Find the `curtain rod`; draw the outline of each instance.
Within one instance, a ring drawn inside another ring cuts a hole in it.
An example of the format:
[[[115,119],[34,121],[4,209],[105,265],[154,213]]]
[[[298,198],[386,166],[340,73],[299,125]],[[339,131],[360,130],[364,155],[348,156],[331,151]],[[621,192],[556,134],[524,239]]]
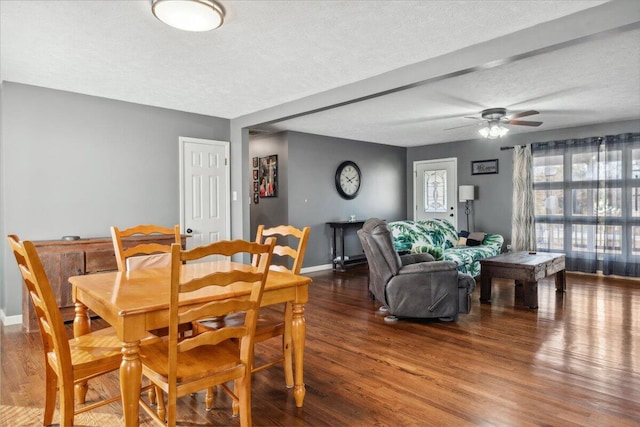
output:
[[[552,141],[548,141],[546,142],[535,142],[523,144],[512,146],[502,146],[500,147],[500,151],[512,150],[513,149],[518,146],[522,147],[523,148],[527,146],[527,145],[538,144],[546,144]],[[598,138],[601,142],[602,141],[607,137],[605,136],[597,136],[593,137],[589,137],[594,139]],[[627,132],[630,133],[634,133],[632,132]]]

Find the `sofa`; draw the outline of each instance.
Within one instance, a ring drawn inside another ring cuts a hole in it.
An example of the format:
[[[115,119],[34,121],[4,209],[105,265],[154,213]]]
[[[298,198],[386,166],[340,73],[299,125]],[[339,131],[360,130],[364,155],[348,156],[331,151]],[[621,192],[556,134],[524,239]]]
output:
[[[471,305],[470,296],[476,285],[474,278],[457,270],[455,263],[448,261],[436,261],[429,253],[399,255],[394,246],[390,228],[386,222],[376,218],[367,220],[358,232],[369,266],[369,290],[388,313],[384,321],[395,321],[398,317],[421,318],[436,318],[447,321],[455,321],[460,313],[469,313]]]
[[[460,272],[468,274],[474,277],[478,277],[480,273],[480,265],[479,260],[501,254],[504,241],[504,237],[498,234],[477,233],[470,233],[465,231],[457,232],[454,226],[449,221],[442,219],[431,219],[423,221],[414,221],[406,220],[390,222],[389,226],[392,232],[394,247],[399,253],[429,253],[437,260],[442,260],[454,262]]]

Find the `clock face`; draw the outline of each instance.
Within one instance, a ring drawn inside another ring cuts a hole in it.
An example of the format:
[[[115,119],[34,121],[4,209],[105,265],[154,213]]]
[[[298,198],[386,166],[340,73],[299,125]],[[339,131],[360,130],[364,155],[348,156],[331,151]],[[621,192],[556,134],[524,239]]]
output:
[[[356,197],[361,185],[361,173],[359,168],[353,161],[344,161],[338,168],[336,172],[336,187],[339,193],[343,198],[352,199]]]

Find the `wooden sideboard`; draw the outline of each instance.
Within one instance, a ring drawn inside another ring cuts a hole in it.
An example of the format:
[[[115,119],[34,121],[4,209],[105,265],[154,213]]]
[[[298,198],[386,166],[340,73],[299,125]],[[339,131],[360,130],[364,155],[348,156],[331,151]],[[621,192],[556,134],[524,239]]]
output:
[[[65,322],[74,320],[75,310],[72,298],[72,288],[68,281],[69,277],[79,275],[89,274],[107,271],[117,270],[115,255],[111,237],[79,239],[74,241],[58,240],[33,241],[51,285]],[[23,328],[26,332],[38,331],[38,326],[33,305],[23,284],[22,310]],[[131,237],[123,239],[125,248],[144,242],[155,242],[168,245],[174,242],[174,236],[170,235]],[[185,247],[187,235],[182,235],[182,246]]]

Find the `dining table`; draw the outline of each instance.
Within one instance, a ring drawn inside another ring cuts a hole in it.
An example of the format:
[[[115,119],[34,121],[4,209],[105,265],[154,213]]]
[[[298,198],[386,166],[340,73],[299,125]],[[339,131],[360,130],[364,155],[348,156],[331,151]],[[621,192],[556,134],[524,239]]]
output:
[[[171,269],[167,267],[135,270],[123,272],[108,272],[69,277],[76,312],[72,329],[75,337],[92,331],[89,310],[102,318],[114,328],[122,345],[122,360],[119,372],[120,385],[125,426],[139,426],[139,400],[142,378],[142,365],[140,359],[140,349],[141,341],[149,331],[169,326],[170,277]],[[305,385],[303,379],[303,363],[306,329],[304,314],[304,305],[308,300],[308,288],[312,280],[307,277],[280,271],[269,270],[261,302],[261,307],[282,303],[292,303],[293,315],[290,331],[293,344],[294,370],[294,385],[293,390],[296,406],[302,408],[305,395]],[[203,289],[181,296],[179,303],[185,310],[209,301],[233,297],[238,298],[249,297],[250,285],[243,283],[233,284],[230,291]],[[228,271],[232,269],[253,270],[253,266],[228,260],[215,260],[198,263],[187,263],[181,267],[181,281],[203,276],[215,271]]]

